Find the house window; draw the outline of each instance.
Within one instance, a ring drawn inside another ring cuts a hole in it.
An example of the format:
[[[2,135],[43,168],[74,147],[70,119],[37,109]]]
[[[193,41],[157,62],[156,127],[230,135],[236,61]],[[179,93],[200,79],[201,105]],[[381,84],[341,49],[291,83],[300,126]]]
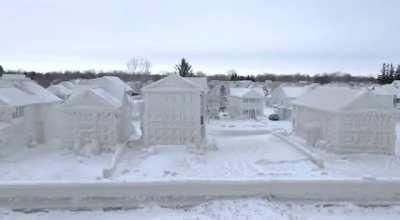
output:
[[[15,112],[13,112],[12,117],[12,118],[16,118],[23,117],[24,115],[24,107],[22,106],[17,106]]]

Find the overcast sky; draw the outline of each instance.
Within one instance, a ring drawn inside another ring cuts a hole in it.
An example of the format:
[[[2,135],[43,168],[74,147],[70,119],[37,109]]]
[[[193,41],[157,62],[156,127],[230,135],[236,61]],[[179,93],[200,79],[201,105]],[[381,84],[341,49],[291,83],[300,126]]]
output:
[[[232,68],[242,74],[266,72],[285,73],[310,73],[342,71],[365,75],[374,74],[378,71],[382,62],[400,63],[400,0],[240,0],[185,0],[145,0],[141,1],[127,0],[14,0],[1,2],[0,25],[0,63],[6,69],[18,69],[43,71],[73,69],[84,70],[90,69],[101,70],[124,70],[126,61],[131,57],[147,57],[153,64],[152,72],[170,71],[180,58],[185,57],[192,64],[195,71],[201,70],[210,73],[223,73]]]

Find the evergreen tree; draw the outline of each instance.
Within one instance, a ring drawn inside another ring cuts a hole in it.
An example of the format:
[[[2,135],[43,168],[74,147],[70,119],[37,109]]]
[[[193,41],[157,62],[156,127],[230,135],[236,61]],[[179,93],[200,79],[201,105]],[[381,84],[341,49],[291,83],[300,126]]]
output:
[[[1,76],[5,73],[3,68],[0,64],[0,76]]]
[[[398,64],[396,69],[395,72],[395,80],[400,80],[400,64]]]
[[[387,76],[386,71],[387,73],[386,67],[386,63],[383,63],[380,73],[378,76],[377,81],[378,79],[378,83],[383,84],[385,84],[387,79]]]
[[[228,72],[229,80],[231,81],[235,81],[239,80],[239,77],[236,71],[234,70],[229,70]]]
[[[395,77],[395,70],[393,65],[392,62],[389,66],[389,75],[390,81],[389,79],[390,83],[394,81]]]
[[[182,57],[181,63],[176,65],[175,66],[176,71],[178,72],[180,76],[184,77],[193,76],[192,66],[183,58]]]

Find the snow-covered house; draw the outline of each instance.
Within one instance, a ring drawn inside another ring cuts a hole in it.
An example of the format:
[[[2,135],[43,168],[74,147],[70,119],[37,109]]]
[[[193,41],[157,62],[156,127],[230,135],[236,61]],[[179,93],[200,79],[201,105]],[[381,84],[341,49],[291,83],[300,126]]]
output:
[[[229,81],[230,87],[231,88],[248,88],[253,87],[255,83],[253,81],[249,80],[239,80],[237,81]]]
[[[369,152],[394,153],[396,136],[395,128],[399,114],[395,110],[392,97],[383,95],[376,95],[366,90],[353,89],[342,87],[318,87],[292,102],[294,107],[293,127],[293,131],[296,135],[305,139],[310,145],[317,146],[323,146],[332,151],[340,153],[353,152]]]
[[[62,146],[73,146],[78,149],[89,145],[94,146],[99,149],[111,149],[117,144],[127,142],[132,131],[132,126],[131,122],[132,114],[132,104],[129,98],[131,88],[117,77],[111,77],[107,76],[101,78],[86,80],[80,80],[70,85],[72,92],[65,101],[51,112],[51,116],[57,119],[53,121],[54,130],[52,133],[52,137],[59,140]]]
[[[373,87],[372,90],[373,93],[379,95],[384,95],[391,96],[393,99],[394,104],[395,102],[395,107],[398,108],[400,108],[400,84],[399,86],[397,80],[392,83],[393,84],[379,86]]]
[[[54,127],[58,129],[54,136],[61,141],[62,146],[73,146],[79,148],[92,144],[103,149],[109,149],[119,143],[123,143],[128,140],[131,130],[131,109],[127,93],[121,98],[117,97],[100,87],[96,88],[76,89],[67,100],[59,106],[55,114],[60,118],[56,121]]]
[[[264,91],[260,88],[230,88],[230,94],[228,98],[228,112],[232,118],[249,119],[255,119],[263,115],[264,107]]]
[[[220,111],[222,111],[226,110],[228,103],[228,97],[230,93],[229,90],[229,83],[226,81],[212,80],[209,85],[209,90],[207,94],[207,113],[209,118],[218,118],[218,115]]]
[[[37,144],[46,143],[48,136],[48,131],[52,129],[49,125],[48,113],[51,107],[61,102],[61,100],[51,93],[33,81],[23,75],[16,75],[18,74],[8,75],[6,74],[1,77],[0,84],[0,122],[1,126],[0,131],[0,146],[17,147],[26,146],[30,144]]]
[[[304,87],[296,86],[292,86],[282,85],[272,91],[270,96],[268,102],[270,106],[274,106],[275,105],[285,107],[290,107],[291,105],[291,101],[301,96],[309,91],[310,87],[302,86]]]
[[[180,145],[193,143],[200,144],[205,138],[205,94],[204,89],[201,85],[197,84],[192,80],[175,75],[170,75],[147,86],[142,89],[144,104],[144,111],[142,117],[142,128],[143,140],[146,145],[152,145],[156,144],[167,145]]]

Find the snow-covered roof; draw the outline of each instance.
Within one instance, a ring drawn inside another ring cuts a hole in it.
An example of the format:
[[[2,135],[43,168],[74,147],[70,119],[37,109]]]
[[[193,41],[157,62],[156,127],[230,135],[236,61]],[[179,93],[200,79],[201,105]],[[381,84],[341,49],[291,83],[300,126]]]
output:
[[[4,80],[22,80],[29,79],[23,74],[4,74],[0,77]]]
[[[286,86],[282,86],[281,88],[285,95],[290,98],[295,98],[299,97],[308,92],[310,88],[308,87],[298,87]]]
[[[254,84],[254,82],[250,80],[241,80],[237,81],[229,81],[229,84],[233,87],[245,87],[243,88],[249,87]]]
[[[76,96],[79,96],[88,92],[93,93],[97,96],[110,99],[110,104],[116,106],[120,106],[123,101],[126,92],[131,92],[132,88],[118,77],[112,76],[104,76],[99,78],[93,79],[78,79],[70,81],[65,81],[57,85],[49,87],[49,91],[56,90],[55,94],[60,93],[65,94],[65,96],[71,95],[68,99],[72,98],[76,103]]]
[[[171,75],[159,80],[144,87],[142,89],[143,92],[154,91],[160,91],[158,92],[167,91],[185,91],[189,90],[202,91],[200,87],[196,84],[187,79],[175,74],[171,74]]]
[[[123,99],[119,100],[111,94],[105,90],[101,88],[90,89],[92,90],[91,91],[95,93],[97,95],[101,97],[111,104],[116,107],[118,107],[122,105],[122,100]]]
[[[58,97],[63,99],[67,97],[72,94],[72,90],[66,87],[61,84],[56,84],[58,85],[52,85],[47,88],[48,92],[49,91]]]
[[[100,87],[102,88],[115,97],[120,100],[122,100],[126,92],[133,92],[132,88],[118,77],[112,76],[104,76],[96,79],[90,80],[87,83],[96,87]]]
[[[132,89],[128,84],[123,81],[118,77],[114,76],[105,76],[95,79],[95,81],[105,81],[114,86],[120,88],[124,91],[132,91]]]
[[[372,90],[374,94],[381,95],[395,95],[400,97],[400,88],[398,88],[391,84],[392,85],[385,85],[376,87]]]
[[[75,86],[76,85],[72,82],[68,81],[64,81],[59,84],[69,89],[73,89]]]
[[[0,101],[2,105],[15,106],[21,106],[28,105],[32,103],[32,100],[29,94],[27,94],[20,90],[16,88],[12,87],[8,88],[0,88]]]
[[[97,101],[95,100],[100,100],[100,102],[109,106],[119,108],[122,104],[122,100],[119,100],[107,91],[102,88],[98,87],[99,88],[93,88],[81,86],[83,87],[76,89],[73,92],[65,102],[64,105],[67,106],[79,106],[96,105]],[[94,99],[92,98],[95,97]]]
[[[29,80],[25,80],[21,81],[17,81],[11,85],[4,87],[0,88],[0,101],[2,105],[15,106],[21,106],[35,104],[41,104],[58,102],[62,101],[59,98],[33,81]]]
[[[390,107],[390,99],[384,99],[383,97],[379,97],[373,96],[373,94],[364,89],[353,89],[345,87],[334,87],[322,86],[314,89],[300,97],[291,102],[295,105],[299,105],[321,110],[334,111],[343,110],[349,107],[357,101],[357,100],[362,99],[361,102],[365,102],[359,106],[365,108],[381,108]],[[381,101],[389,101],[385,103]]]
[[[208,87],[207,78],[205,77],[186,77],[183,79],[186,79],[197,85],[201,90],[202,88],[202,91],[206,92],[208,91]]]
[[[263,91],[262,93],[258,88],[230,88],[230,96],[238,97],[240,98],[244,97],[248,97],[250,96],[255,98],[257,97],[262,98],[264,95]]]

